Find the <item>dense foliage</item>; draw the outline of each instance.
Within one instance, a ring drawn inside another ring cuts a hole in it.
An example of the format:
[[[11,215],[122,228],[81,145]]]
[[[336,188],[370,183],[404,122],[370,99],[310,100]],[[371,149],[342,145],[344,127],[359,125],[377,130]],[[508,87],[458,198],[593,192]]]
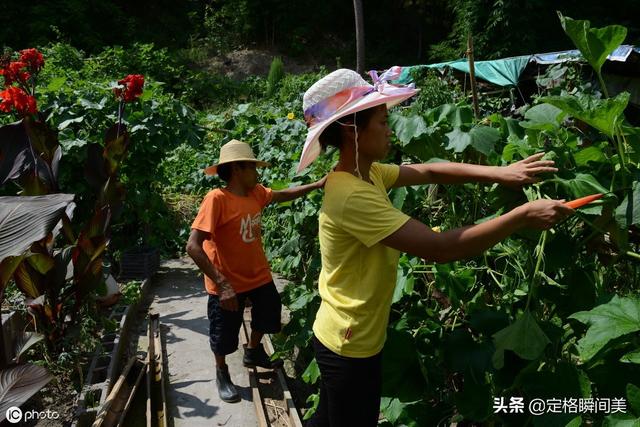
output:
[[[26,3],[5,0],[0,7],[0,39],[2,43],[15,49],[44,44],[52,40],[63,41],[93,53],[100,52],[104,47],[116,45],[129,46],[135,42],[154,43],[159,46],[186,49],[201,48],[215,52],[228,52],[240,47],[272,47],[289,55],[309,57],[320,63],[336,63],[336,56],[347,66],[355,67],[354,15],[352,1],[330,0],[320,3],[307,0],[223,0],[170,2],[166,0],[130,2],[116,0],[85,2],[76,0],[48,1]],[[557,25],[555,10],[589,19],[597,26],[615,23],[626,25],[630,31],[629,43],[638,42],[640,31],[633,19],[640,11],[638,3],[632,0],[618,1],[614,7],[601,1],[543,0],[524,2],[513,0],[375,0],[364,3],[364,19],[367,67],[383,68],[391,64],[413,64],[461,57],[466,49],[466,37],[470,30],[476,39],[476,58],[484,59],[564,49],[570,46]]]

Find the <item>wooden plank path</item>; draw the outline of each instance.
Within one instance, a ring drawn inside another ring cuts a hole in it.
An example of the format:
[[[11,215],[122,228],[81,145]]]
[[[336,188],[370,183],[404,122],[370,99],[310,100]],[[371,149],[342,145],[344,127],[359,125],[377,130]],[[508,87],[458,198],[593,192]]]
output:
[[[167,403],[168,425],[182,426],[269,427],[302,427],[283,373],[280,369],[275,371],[243,367],[242,362],[242,348],[227,357],[231,377],[241,396],[241,402],[231,404],[219,400],[215,382],[215,360],[209,347],[207,309],[207,295],[204,290],[202,278],[197,267],[187,258],[164,262],[159,273],[152,280],[153,301],[149,310],[159,314],[167,362]],[[266,336],[263,342],[268,353],[274,352],[270,340]],[[241,343],[246,344],[247,332],[241,327],[240,335]],[[146,346],[145,337],[141,336],[138,348]],[[251,318],[244,318],[247,323]]]

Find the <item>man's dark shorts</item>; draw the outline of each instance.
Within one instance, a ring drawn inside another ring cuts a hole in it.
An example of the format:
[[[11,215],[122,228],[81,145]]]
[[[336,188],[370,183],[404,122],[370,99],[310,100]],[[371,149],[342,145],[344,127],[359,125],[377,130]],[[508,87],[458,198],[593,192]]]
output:
[[[251,302],[251,328],[256,331],[270,334],[279,332],[281,328],[281,303],[279,295],[273,281],[259,287],[246,292],[237,294],[239,310],[235,312],[221,309],[218,295],[209,294],[208,307],[210,346],[215,355],[222,356],[235,352],[238,347],[238,337],[243,318],[245,302],[248,298]]]

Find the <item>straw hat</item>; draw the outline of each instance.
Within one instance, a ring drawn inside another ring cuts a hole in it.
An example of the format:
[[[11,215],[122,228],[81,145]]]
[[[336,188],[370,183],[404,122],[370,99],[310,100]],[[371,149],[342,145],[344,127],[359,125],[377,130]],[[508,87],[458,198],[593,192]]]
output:
[[[221,147],[220,151],[220,155],[218,163],[206,168],[204,171],[206,175],[213,175],[217,173],[217,167],[223,164],[240,161],[256,162],[256,166],[263,167],[269,166],[269,163],[257,159],[248,143],[233,139]]]
[[[308,132],[297,171],[299,172],[315,161],[321,150],[318,138],[330,124],[343,117],[369,108],[384,104],[390,108],[409,98],[419,91],[412,86],[394,85],[387,82],[399,78],[402,68],[395,65],[380,76],[374,71],[369,72],[374,84],[368,84],[357,72],[347,69],[339,69],[327,75],[312,85],[305,93],[303,99],[303,107],[305,119],[308,127]]]

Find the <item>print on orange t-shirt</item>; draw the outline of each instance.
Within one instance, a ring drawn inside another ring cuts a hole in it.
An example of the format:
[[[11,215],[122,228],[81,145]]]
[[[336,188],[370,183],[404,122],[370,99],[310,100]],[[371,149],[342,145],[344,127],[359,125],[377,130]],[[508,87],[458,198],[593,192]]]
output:
[[[203,249],[215,267],[228,279],[236,293],[246,292],[272,281],[271,271],[263,249],[261,237],[261,211],[271,200],[273,191],[259,184],[245,197],[236,195],[224,189],[214,189],[207,194],[191,227],[209,233],[209,238],[203,242]],[[205,274],[205,286],[208,293],[217,295],[217,285]]]

